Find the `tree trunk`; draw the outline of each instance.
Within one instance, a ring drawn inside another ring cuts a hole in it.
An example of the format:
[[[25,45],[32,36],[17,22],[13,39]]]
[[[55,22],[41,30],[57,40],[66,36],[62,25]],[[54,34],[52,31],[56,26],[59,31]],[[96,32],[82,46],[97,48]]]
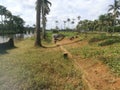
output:
[[[45,10],[44,5],[44,0],[43,0],[43,4],[42,11],[42,38],[45,39],[46,39],[46,35],[45,28],[46,26],[45,23],[46,25],[45,21],[46,23],[45,18],[45,12],[44,8]]]
[[[44,9],[42,9],[42,26],[43,24],[42,29],[42,38],[45,39],[46,37],[45,28],[46,24],[45,26],[45,20]]]
[[[43,39],[46,39],[46,23],[44,18],[44,21],[43,21],[43,30],[45,30],[43,31]],[[45,18],[45,17],[44,17]]]
[[[41,37],[40,31],[41,27],[40,29],[40,21],[41,17],[40,19],[41,11],[40,0],[37,0],[37,6],[36,19],[36,33],[35,42],[35,46],[42,46],[41,42],[41,38],[40,35]]]

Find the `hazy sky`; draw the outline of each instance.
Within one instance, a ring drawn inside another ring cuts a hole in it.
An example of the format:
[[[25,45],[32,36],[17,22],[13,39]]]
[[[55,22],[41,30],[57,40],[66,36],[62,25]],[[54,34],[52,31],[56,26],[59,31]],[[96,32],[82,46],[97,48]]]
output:
[[[102,14],[107,13],[108,7],[109,9],[108,5],[113,4],[113,1],[115,0],[49,0],[52,4],[51,8],[51,12],[50,13],[47,17],[48,22],[47,23],[47,28],[51,28],[56,26],[55,21],[58,20],[59,22],[59,26],[60,28],[63,27],[63,21],[66,20],[68,19],[66,18],[71,18],[72,21],[73,17],[77,23],[77,16],[81,16],[82,21],[84,19],[88,19],[92,20],[97,19],[100,14]],[[35,8],[35,1],[37,0],[0,0],[0,4],[3,5],[15,15],[19,15],[25,20],[26,24],[27,25],[31,25],[31,27],[34,23],[35,25],[35,15],[36,17]]]

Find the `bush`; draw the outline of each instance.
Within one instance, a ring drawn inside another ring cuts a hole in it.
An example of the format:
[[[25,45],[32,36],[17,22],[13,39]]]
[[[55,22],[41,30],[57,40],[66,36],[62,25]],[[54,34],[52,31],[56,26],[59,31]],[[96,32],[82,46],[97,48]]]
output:
[[[111,38],[107,40],[98,44],[100,46],[104,46],[111,45],[115,43],[119,43],[120,41],[119,37],[109,37]]]
[[[107,39],[108,38],[110,37],[106,36],[106,34],[101,34],[100,36],[94,37],[88,41],[90,42],[88,43],[96,42]]]
[[[53,29],[52,32],[54,33],[58,33],[59,31],[55,29]]]

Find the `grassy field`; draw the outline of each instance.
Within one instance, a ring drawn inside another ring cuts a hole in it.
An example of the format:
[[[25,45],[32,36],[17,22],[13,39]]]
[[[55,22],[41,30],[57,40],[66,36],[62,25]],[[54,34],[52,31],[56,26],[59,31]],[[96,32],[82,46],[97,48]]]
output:
[[[41,90],[45,89],[50,90],[86,90],[85,87],[86,87],[83,80],[82,79],[82,73],[74,67],[74,62],[73,64],[72,60],[63,58],[62,52],[59,47],[56,47],[53,43],[49,43],[51,42],[51,33],[50,31],[47,35],[48,37],[46,41],[42,42],[44,45],[48,47],[49,48],[36,48],[32,45],[34,45],[34,39],[33,37],[16,43],[15,42],[16,48],[3,51],[0,51],[0,90]],[[110,67],[111,71],[115,73],[116,75],[120,76],[120,36],[111,36],[107,34],[103,33],[89,33],[87,34],[79,34],[80,42],[78,42],[83,44],[81,46],[81,44],[77,46],[73,47],[64,47],[66,48],[74,55],[83,58],[84,60],[87,59],[97,60],[102,62],[109,67]],[[70,37],[76,35],[76,33],[70,32],[59,32],[64,34],[68,37]]]
[[[71,49],[69,46],[68,50],[70,50],[72,54],[78,56],[82,58],[97,60],[99,60],[106,64],[106,65],[110,67],[111,71],[115,73],[116,75],[120,76],[120,36],[117,35],[113,36],[109,36],[111,35],[104,33],[99,34],[101,33],[99,33],[95,34],[97,33],[91,34],[92,33],[87,34],[87,37],[84,36],[86,35],[80,34],[80,37],[82,41],[80,42],[85,43],[87,43],[82,46],[80,44],[79,46]]]
[[[59,47],[55,47],[52,44],[46,45],[50,47],[48,48],[37,48],[33,47],[34,43],[34,38],[30,38],[16,43],[16,48],[9,50],[4,51],[4,54],[1,50],[0,53],[0,90],[44,90],[84,90],[84,85],[82,81],[82,76],[81,72],[75,69],[73,63],[68,59],[64,59],[62,55],[62,52]],[[44,44],[46,44],[45,41]]]

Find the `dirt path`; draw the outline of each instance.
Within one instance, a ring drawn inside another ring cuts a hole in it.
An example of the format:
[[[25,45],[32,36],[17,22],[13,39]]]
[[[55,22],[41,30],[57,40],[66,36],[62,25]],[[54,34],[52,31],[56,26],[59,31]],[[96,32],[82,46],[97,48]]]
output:
[[[79,45],[83,45],[82,41],[80,44],[79,41],[80,40],[69,41],[71,40],[66,39],[56,44],[59,44],[60,47],[63,52],[67,52],[69,57],[73,60],[74,63],[76,68],[79,69],[83,72],[83,79],[89,88],[88,90],[120,90],[120,78],[113,76],[110,72],[109,68],[106,66],[101,62],[97,60],[96,61],[94,60],[86,59],[84,60],[80,58],[74,56],[67,50],[66,49],[63,45],[68,46],[72,48],[73,47],[77,47]],[[88,43],[83,43],[86,44]]]

